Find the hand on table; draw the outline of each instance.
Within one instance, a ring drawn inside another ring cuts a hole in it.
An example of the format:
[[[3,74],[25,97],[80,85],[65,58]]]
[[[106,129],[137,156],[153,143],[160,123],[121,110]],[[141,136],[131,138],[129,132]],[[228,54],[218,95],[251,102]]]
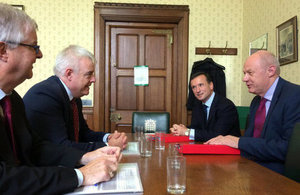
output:
[[[114,172],[117,171],[118,164],[118,160],[116,156],[111,155],[109,156],[105,156],[97,158],[91,161],[86,165],[80,168],[79,169],[83,175],[83,181],[82,185],[92,185],[101,182],[110,180],[114,175]]]
[[[204,143],[204,144],[219,145],[225,145],[229,146],[233,148],[238,148],[239,137],[232,136],[230,135],[224,136],[220,135],[216,137],[209,140]]]

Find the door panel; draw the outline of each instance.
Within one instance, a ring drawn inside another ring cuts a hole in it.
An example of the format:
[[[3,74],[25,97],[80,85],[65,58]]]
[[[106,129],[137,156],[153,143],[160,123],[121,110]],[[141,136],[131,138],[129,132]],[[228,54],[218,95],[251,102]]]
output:
[[[133,34],[128,35],[124,34],[116,34],[116,43],[115,42],[117,49],[117,55],[116,53],[118,67],[121,68],[132,68],[132,64],[139,64],[137,63],[138,57],[138,36]],[[129,48],[131,49],[126,49]]]
[[[165,67],[165,53],[166,55],[165,45],[168,44],[164,42],[166,42],[166,37],[164,36],[151,36],[149,35],[145,37],[145,64],[150,65],[148,66],[152,68],[150,69],[164,69]]]
[[[166,79],[162,77],[156,77],[154,78],[150,78],[149,86],[146,86],[145,89],[145,103],[144,110],[147,111],[163,111],[167,110],[166,101],[165,103],[166,93],[166,86],[165,81]]]
[[[111,130],[115,129],[120,131],[131,132],[132,112],[137,111],[167,111],[171,113],[172,65],[172,44],[170,41],[173,36],[173,31],[169,23],[167,30],[164,24],[156,24],[155,28],[146,24],[142,24],[136,23],[132,26],[122,25],[119,23],[115,26],[113,22],[108,24],[106,29],[110,36],[108,42],[110,50],[110,87],[111,91],[110,102],[111,126]],[[149,86],[134,86],[134,73],[133,68],[138,65],[147,65],[149,68]],[[117,115],[120,117],[115,117]]]
[[[116,95],[117,95],[116,99],[117,105],[115,106],[117,110],[136,110],[137,108],[137,103],[136,105],[137,100],[136,95],[136,88],[133,84],[133,77],[129,77],[119,76],[117,78],[116,92],[117,91]]]

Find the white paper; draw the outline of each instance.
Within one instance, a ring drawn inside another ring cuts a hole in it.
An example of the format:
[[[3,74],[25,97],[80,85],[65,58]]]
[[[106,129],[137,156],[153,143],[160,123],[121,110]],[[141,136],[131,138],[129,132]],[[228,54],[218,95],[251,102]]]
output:
[[[100,183],[96,185],[89,186],[85,186],[78,188],[72,193],[68,193],[67,195],[83,194],[104,194],[108,193],[119,194],[123,193],[121,194],[127,193],[125,194],[134,193],[139,193],[143,192],[143,189],[141,181],[137,163],[122,163],[121,165],[120,163],[116,174],[110,181]]]
[[[123,155],[140,155],[139,148],[139,143],[137,142],[128,142],[127,146],[122,152]]]
[[[149,83],[149,71],[148,66],[134,66],[134,85],[142,85],[140,86],[148,85]]]

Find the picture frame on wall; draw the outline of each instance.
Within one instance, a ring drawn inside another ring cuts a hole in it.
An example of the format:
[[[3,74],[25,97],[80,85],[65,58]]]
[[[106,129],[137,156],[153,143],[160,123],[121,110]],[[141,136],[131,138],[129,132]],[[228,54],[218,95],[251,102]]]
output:
[[[285,65],[294,62],[298,61],[298,47],[297,26],[297,16],[294,16],[294,17],[290,19],[276,27],[277,29],[277,54],[280,65]]]

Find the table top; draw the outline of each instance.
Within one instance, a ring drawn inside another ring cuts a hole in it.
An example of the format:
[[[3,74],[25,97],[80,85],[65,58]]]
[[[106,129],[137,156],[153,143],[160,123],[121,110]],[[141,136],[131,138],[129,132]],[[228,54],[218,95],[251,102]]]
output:
[[[240,194],[300,194],[300,184],[294,181],[258,164],[239,155],[184,155],[186,158],[186,191],[184,194]],[[167,186],[166,159],[168,155],[168,144],[166,143],[166,150],[155,150],[153,143],[152,157],[145,158],[135,155],[123,156],[121,163],[129,163],[136,162],[138,165],[144,191],[144,194],[152,194],[156,195],[167,194]],[[133,136],[128,134],[129,141],[134,141]]]

